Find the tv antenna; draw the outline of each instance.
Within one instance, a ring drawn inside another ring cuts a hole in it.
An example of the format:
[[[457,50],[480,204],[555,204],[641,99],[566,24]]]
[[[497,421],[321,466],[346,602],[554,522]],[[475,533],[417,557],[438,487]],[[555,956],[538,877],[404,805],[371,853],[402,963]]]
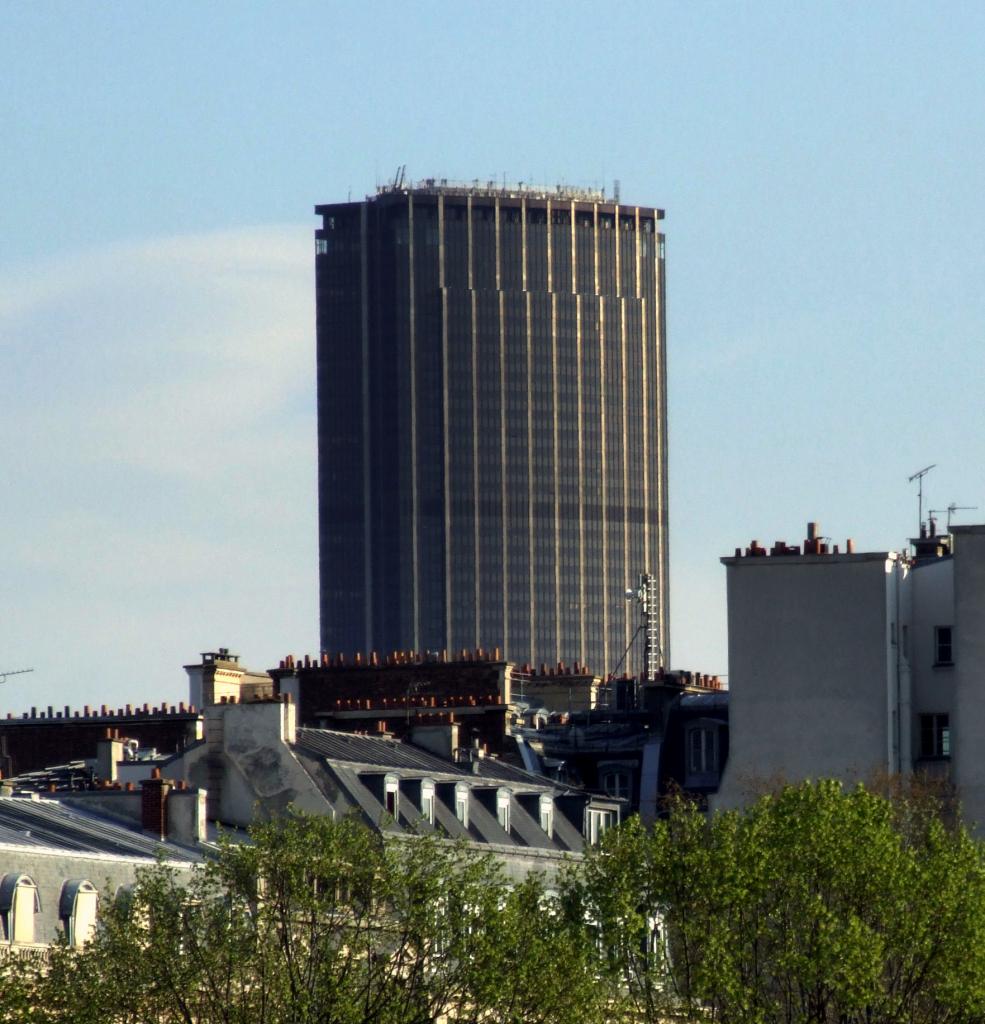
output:
[[[959,506],[954,503],[950,503],[945,510],[929,510],[927,515],[932,516],[936,514],[942,514],[946,512],[947,518],[947,531],[950,532],[952,515],[957,511],[966,510],[977,510],[978,506]]]
[[[918,531],[923,528],[922,507],[922,489],[923,477],[932,469],[936,467],[936,464],[931,464],[916,472],[907,479],[911,484],[914,480],[918,480],[919,484],[918,491]]]
[[[7,678],[10,676],[29,673],[35,670],[32,668],[15,670],[0,671],[0,684],[6,682]]]

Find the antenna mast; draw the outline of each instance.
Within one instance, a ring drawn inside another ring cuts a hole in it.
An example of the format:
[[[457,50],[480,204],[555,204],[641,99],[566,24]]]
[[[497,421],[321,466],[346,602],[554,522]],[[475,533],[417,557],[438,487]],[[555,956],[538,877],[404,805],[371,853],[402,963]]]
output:
[[[914,480],[918,480],[918,533],[923,528],[922,507],[922,487],[923,477],[932,469],[936,467],[936,464],[931,464],[916,472],[907,479],[911,484]]]
[[[35,670],[32,668],[25,668],[27,669],[0,671],[0,684],[6,682],[7,678],[10,676],[29,673]]]
[[[929,510],[928,513],[929,516],[946,512],[947,516],[947,531],[950,532],[952,516],[956,511],[963,510],[977,510],[978,506],[959,506],[952,501],[945,510]]]

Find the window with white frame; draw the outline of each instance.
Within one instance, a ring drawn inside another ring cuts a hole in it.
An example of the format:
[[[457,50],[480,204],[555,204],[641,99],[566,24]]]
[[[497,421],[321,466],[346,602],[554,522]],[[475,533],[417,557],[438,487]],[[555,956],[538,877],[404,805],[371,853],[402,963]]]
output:
[[[435,819],[435,786],[433,781],[425,779],[421,781],[420,796],[421,805],[420,807],[422,818],[431,825],[434,825]]]
[[[508,833],[510,830],[510,812],[511,794],[508,789],[498,789],[496,799],[497,819],[501,827]]]
[[[614,811],[595,808],[588,808],[586,815],[586,838],[591,845],[596,844],[604,832],[618,822]]]
[[[541,794],[539,801],[539,811],[540,827],[549,838],[553,838],[554,810],[554,805],[553,798],[546,794]]]
[[[7,942],[19,944],[31,944],[35,942],[35,916],[41,909],[39,894],[35,883],[28,875],[9,873],[0,880],[0,921],[3,927],[3,935]]]
[[[91,939],[95,931],[97,914],[98,894],[96,888],[87,880],[70,880],[63,885],[59,906],[59,915],[67,937],[68,944],[74,948],[80,948]]]
[[[687,730],[687,774],[691,775],[716,773],[718,769],[718,727],[710,725],[694,725]]]
[[[394,776],[386,776],[384,782],[384,806],[387,814],[392,818],[396,820],[399,812],[399,780]]]
[[[455,790],[455,813],[457,819],[466,830],[469,826],[469,790],[467,786],[463,784],[457,784]]]

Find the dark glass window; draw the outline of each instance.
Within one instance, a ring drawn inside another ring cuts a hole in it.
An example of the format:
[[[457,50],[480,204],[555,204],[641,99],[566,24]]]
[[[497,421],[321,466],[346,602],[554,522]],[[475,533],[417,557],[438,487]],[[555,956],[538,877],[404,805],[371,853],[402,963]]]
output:
[[[933,714],[921,714],[920,719],[921,734],[920,756],[925,759],[950,759],[951,753],[949,714],[935,713]]]
[[[934,630],[935,654],[935,665],[949,665],[953,664],[952,636],[952,626],[936,626]]]

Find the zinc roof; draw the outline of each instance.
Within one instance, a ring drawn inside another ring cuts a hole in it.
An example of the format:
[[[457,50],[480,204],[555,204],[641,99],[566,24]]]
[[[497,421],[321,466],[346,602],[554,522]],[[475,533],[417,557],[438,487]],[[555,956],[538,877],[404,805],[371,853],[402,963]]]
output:
[[[297,744],[310,753],[333,760],[382,768],[417,771],[427,774],[457,775],[483,778],[516,785],[524,785],[555,790],[560,788],[550,780],[498,759],[486,757],[476,761],[478,772],[473,771],[473,764],[462,765],[446,760],[411,744],[380,737],[372,737],[321,729],[299,728],[297,732]]]
[[[192,850],[170,842],[163,842],[94,814],[68,808],[56,800],[48,799],[35,800],[21,797],[0,797],[0,843],[85,853],[108,854],[150,860],[162,855],[170,860],[198,862],[202,858]]]

